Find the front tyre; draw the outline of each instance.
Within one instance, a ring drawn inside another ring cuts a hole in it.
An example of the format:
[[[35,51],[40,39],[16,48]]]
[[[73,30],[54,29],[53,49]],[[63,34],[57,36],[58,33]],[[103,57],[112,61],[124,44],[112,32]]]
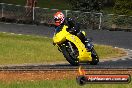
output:
[[[72,52],[68,51],[68,50],[66,46],[67,45],[62,45],[61,48],[63,54],[66,59],[70,64],[74,66],[78,66],[79,64],[79,60],[78,62],[77,58],[73,57],[70,53]]]

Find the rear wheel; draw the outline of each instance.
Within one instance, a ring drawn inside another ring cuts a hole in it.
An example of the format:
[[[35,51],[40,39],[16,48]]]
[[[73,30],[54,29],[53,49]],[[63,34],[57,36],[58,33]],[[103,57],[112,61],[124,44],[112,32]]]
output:
[[[68,45],[67,43],[62,45],[61,44],[61,49],[64,56],[69,63],[74,66],[78,66],[79,64],[79,60],[77,59],[78,55],[78,53],[77,48],[76,48],[73,46],[72,46],[74,51],[74,54],[71,49]],[[72,43],[71,43],[70,41],[71,45],[73,45]]]
[[[94,48],[91,49],[91,53],[92,61],[89,63],[92,65],[97,65],[99,61],[99,58]]]

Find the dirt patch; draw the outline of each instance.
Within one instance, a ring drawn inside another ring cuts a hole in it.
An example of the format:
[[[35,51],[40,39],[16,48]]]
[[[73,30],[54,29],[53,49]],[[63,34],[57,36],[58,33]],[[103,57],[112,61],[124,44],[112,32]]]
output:
[[[76,77],[76,76],[78,73],[74,71],[70,72],[71,71],[33,71],[19,72],[5,71],[1,72],[0,73],[0,81],[8,82],[13,81],[28,81],[43,80],[57,80],[64,79],[68,79]]]
[[[0,81],[6,82],[19,81],[33,81],[48,80],[57,80],[70,79],[74,79],[79,75],[78,71],[1,71],[0,74]],[[131,74],[132,76],[132,70],[130,71],[90,71],[90,70],[85,73],[90,74]]]

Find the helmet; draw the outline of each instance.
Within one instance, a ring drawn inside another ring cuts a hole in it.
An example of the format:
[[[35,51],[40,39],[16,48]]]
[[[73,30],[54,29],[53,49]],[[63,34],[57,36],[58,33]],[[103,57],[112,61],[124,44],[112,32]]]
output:
[[[56,27],[57,26],[61,25],[64,21],[65,17],[63,13],[59,11],[60,12],[56,12],[54,15],[54,19]]]

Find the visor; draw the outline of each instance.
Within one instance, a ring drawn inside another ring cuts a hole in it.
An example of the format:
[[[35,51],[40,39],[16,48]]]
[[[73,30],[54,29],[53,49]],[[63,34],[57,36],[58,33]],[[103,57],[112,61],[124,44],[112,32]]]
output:
[[[55,25],[58,26],[61,24],[61,19],[59,19],[55,18],[54,21],[55,21]]]

